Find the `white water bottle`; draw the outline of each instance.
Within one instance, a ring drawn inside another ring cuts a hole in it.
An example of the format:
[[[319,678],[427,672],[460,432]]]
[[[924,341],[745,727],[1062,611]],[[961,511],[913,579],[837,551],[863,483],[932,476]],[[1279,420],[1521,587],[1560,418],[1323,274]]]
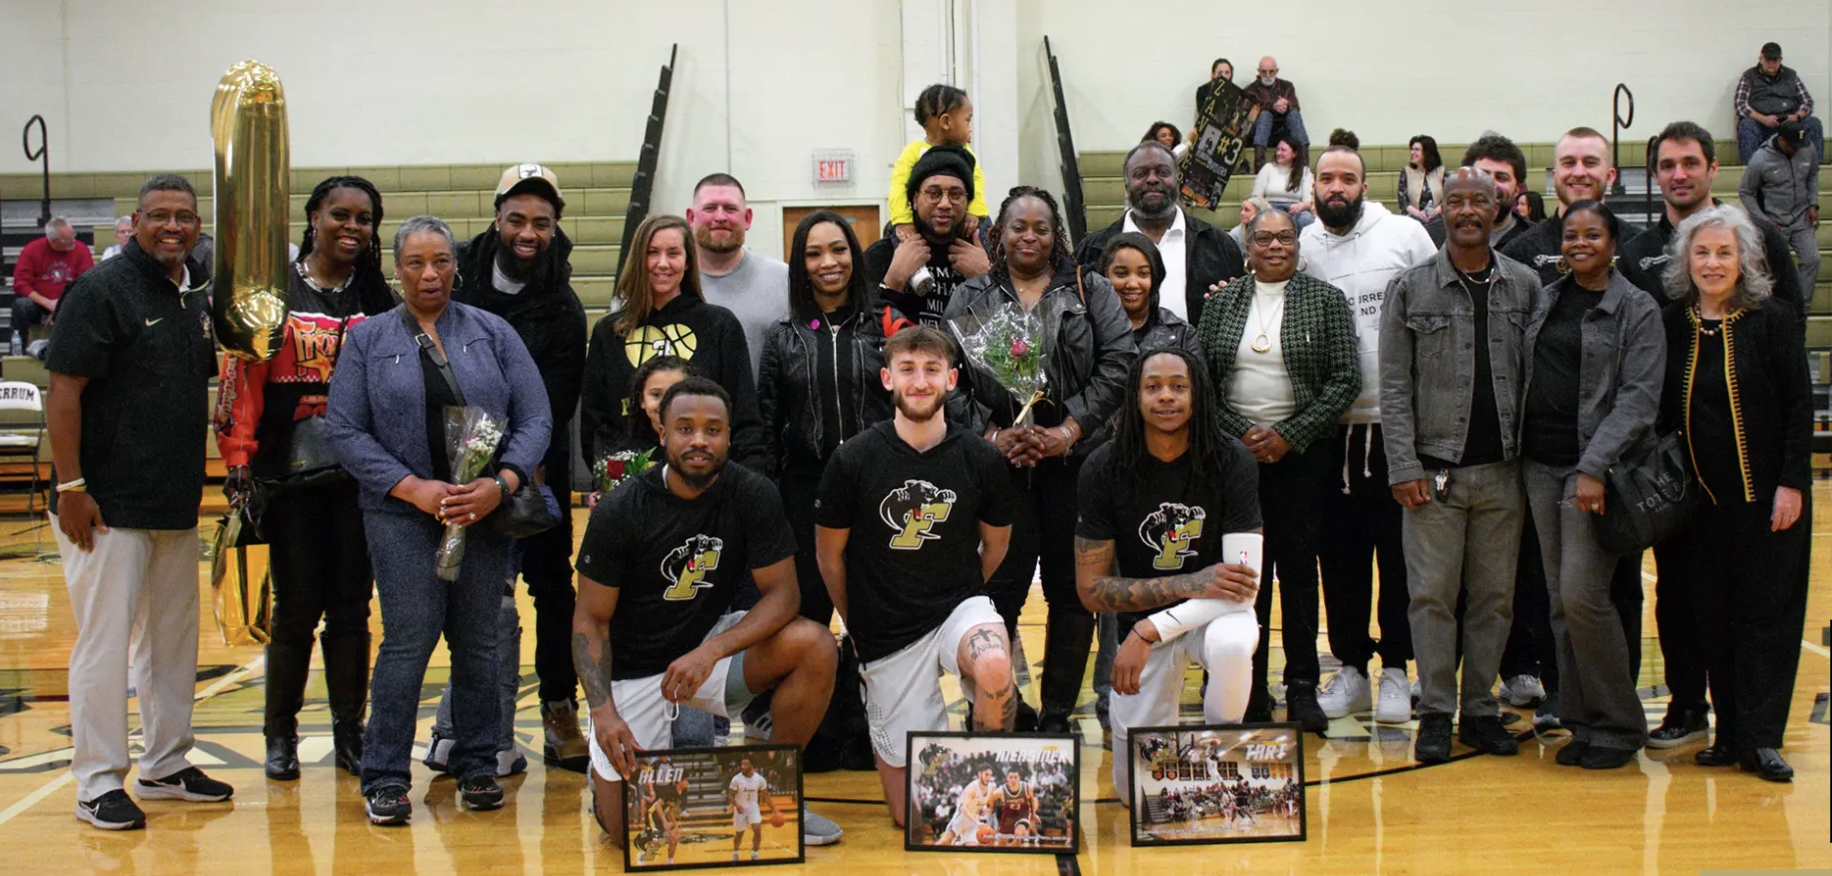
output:
[[[23,355],[23,350],[22,337],[20,332],[16,330],[11,333],[10,355],[15,356]]]

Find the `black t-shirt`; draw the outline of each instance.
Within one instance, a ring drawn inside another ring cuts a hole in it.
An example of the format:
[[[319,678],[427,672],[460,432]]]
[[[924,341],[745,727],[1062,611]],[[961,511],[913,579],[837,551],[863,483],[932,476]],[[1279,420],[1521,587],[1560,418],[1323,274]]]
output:
[[[1522,436],[1522,455],[1546,465],[1571,466],[1579,462],[1581,449],[1578,443],[1578,414],[1582,349],[1582,326],[1585,315],[1600,302],[1603,293],[1568,283],[1541,327],[1535,348],[1532,383],[1526,400]]]
[[[820,486],[815,521],[822,528],[850,530],[846,553],[848,622],[861,661],[872,661],[897,652],[941,625],[961,602],[983,592],[979,525],[1006,526],[1013,522],[1014,502],[1004,461],[992,443],[953,425],[944,441],[920,453],[896,435],[894,421],[881,421],[839,446],[827,467]]]
[[[445,411],[447,407],[461,404],[450,383],[445,380],[440,368],[433,358],[433,350],[422,347],[420,358],[425,396],[425,417],[433,480],[450,482],[452,477],[445,424]]]
[[[1698,478],[1718,503],[1727,504],[1742,502],[1744,477],[1740,461],[1742,452],[1735,438],[1738,432],[1725,373],[1725,354],[1720,320],[1701,320],[1702,329],[1713,333],[1699,339],[1689,407],[1689,420],[1685,423]]]
[[[618,602],[610,624],[613,681],[662,674],[671,662],[698,646],[728,609],[747,571],[767,567],[794,555],[796,544],[776,488],[769,480],[735,463],[728,463],[716,483],[693,501],[670,494],[663,479],[664,466],[655,466],[603,498],[592,511],[580,548],[577,571],[600,584],[619,589]]]
[[[1472,466],[1500,462],[1505,458],[1489,346],[1489,294],[1499,268],[1492,257],[1490,266],[1480,277],[1457,271],[1472,304],[1474,325],[1474,374],[1468,428],[1462,458],[1455,463],[1459,466]]]
[[[1223,453],[1214,462],[1218,468],[1200,483],[1195,476],[1189,452],[1169,464],[1149,455],[1143,460],[1136,478],[1120,471],[1112,442],[1095,450],[1083,467],[1078,487],[1080,513],[1075,535],[1088,540],[1113,541],[1120,577],[1147,579],[1190,573],[1222,561],[1222,536],[1227,533],[1249,532],[1263,527],[1258,497],[1256,460],[1240,441],[1228,436]],[[1121,636],[1125,636],[1136,622],[1169,605],[1147,612],[1123,612],[1118,615]]]
[[[906,285],[905,291],[894,292],[881,287],[895,254],[897,240],[894,235],[875,242],[866,249],[867,278],[876,291],[879,306],[889,305],[917,323],[946,330],[943,315],[954,290],[966,280],[953,266],[949,256],[949,248],[930,243],[930,258],[927,266],[933,278],[933,285],[927,295],[913,294],[914,281]]]

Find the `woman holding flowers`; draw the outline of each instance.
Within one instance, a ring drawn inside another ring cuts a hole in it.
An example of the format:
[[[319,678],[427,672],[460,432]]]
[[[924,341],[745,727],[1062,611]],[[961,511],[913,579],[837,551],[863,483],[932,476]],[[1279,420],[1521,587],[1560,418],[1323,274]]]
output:
[[[406,221],[394,237],[394,261],[405,304],[350,328],[329,395],[328,428],[336,457],[356,478],[382,606],[383,638],[372,679],[373,703],[363,751],[362,788],[372,823],[403,824],[411,814],[409,764],[423,676],[433,649],[443,635],[450,645],[456,741],[448,762],[464,804],[476,810],[500,807],[503,794],[494,777],[501,706],[495,692],[499,611],[512,541],[480,526],[527,478],[545,452],[552,424],[546,393],[535,365],[516,333],[498,316],[449,300],[456,273],[452,233],[441,219],[422,215]],[[445,407],[471,407],[501,430],[491,459],[476,478],[455,484],[446,442]],[[464,556],[454,581],[440,580],[434,563],[447,524],[465,528]]]
[[[965,415],[1009,460],[1014,487],[1021,496],[1008,553],[987,587],[1012,636],[1038,563],[1049,608],[1038,730],[1066,732],[1086,668],[1096,622],[1077,596],[1073,558],[1077,479],[1081,464],[1092,449],[1082,437],[1112,415],[1124,396],[1124,380],[1135,354],[1128,320],[1108,280],[1076,269],[1057,201],[1045,190],[1019,185],[1002,204],[989,250],[993,270],[962,285],[954,293],[944,316],[969,356],[960,383],[969,404],[949,406],[950,416]]]
[[[1254,680],[1245,720],[1269,721],[1271,703],[1266,684],[1274,569],[1282,592],[1282,636],[1286,655],[1287,717],[1308,732],[1322,732],[1328,724],[1317,698],[1319,667],[1316,644],[1319,622],[1317,557],[1321,498],[1327,477],[1342,464],[1329,456],[1327,436],[1361,390],[1356,336],[1346,296],[1340,289],[1300,272],[1298,234],[1292,218],[1282,211],[1262,211],[1245,227],[1249,273],[1212,295],[1198,329],[1224,429],[1244,442],[1259,463],[1259,492],[1265,535],[1262,577],[1256,604],[1261,640],[1254,657]]]

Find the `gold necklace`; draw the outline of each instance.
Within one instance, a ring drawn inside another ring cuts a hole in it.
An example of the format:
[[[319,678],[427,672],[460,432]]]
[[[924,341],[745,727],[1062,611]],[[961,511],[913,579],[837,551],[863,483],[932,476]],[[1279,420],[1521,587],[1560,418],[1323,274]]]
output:
[[[1279,294],[1276,308],[1269,318],[1265,312],[1265,308],[1261,307],[1260,324],[1260,330],[1255,339],[1251,342],[1250,347],[1256,353],[1265,353],[1271,350],[1272,344],[1269,334],[1269,326],[1272,320],[1277,318],[1282,312],[1286,299],[1284,294]],[[1259,299],[1259,293],[1256,286],[1255,296],[1257,302]]]

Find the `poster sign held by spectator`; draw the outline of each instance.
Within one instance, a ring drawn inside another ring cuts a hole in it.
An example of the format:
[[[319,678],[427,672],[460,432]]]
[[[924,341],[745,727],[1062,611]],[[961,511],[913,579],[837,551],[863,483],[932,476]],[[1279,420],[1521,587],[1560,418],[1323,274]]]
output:
[[[1212,210],[1217,206],[1249,140],[1248,121],[1253,105],[1245,96],[1242,89],[1230,82],[1224,82],[1211,89],[1208,102],[1199,114],[1194,131],[1196,143],[1181,159],[1179,170],[1182,181],[1181,196],[1185,206]]]

